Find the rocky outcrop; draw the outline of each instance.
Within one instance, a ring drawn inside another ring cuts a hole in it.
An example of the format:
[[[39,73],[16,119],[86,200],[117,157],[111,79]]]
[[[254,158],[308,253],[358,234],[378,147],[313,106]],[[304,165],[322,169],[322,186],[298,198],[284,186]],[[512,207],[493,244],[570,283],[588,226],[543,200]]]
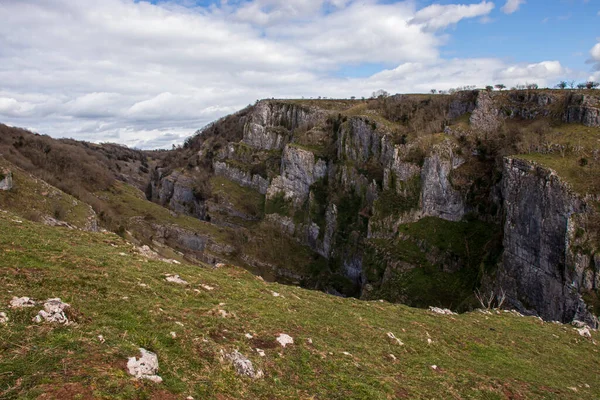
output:
[[[190,215],[204,220],[206,213],[206,208],[203,200],[195,190],[196,190],[193,178],[185,174],[175,171],[167,175],[165,171],[160,170],[154,171],[153,178],[150,183],[148,188],[147,195],[148,199],[179,213]]]
[[[10,170],[1,170],[0,173],[0,190],[7,191],[12,189],[13,188],[13,184],[12,173]]]
[[[269,180],[257,174],[253,174],[249,171],[244,170],[231,165],[223,161],[215,161],[213,164],[215,175],[224,177],[242,186],[251,188],[264,195],[267,191],[269,186]]]
[[[269,150],[276,149],[282,149],[290,140],[292,131],[298,128],[305,129],[309,129],[326,115],[322,110],[312,109],[296,104],[267,100],[257,102],[244,128],[243,143],[259,149]]]
[[[375,121],[371,121],[366,118],[358,117],[353,117],[343,124],[340,130],[338,140],[338,158],[354,162],[362,163],[367,162],[371,157],[380,160],[382,149],[387,153],[387,159],[389,159],[393,150],[393,145],[389,142],[389,138],[384,137],[376,132],[377,125]]]
[[[502,118],[500,111],[491,94],[481,90],[477,98],[476,106],[470,118],[470,123],[473,129],[484,132],[492,132],[498,129],[502,123]]]
[[[284,150],[282,159],[281,174],[273,179],[267,193],[267,198],[273,198],[279,194],[282,193],[286,201],[291,201],[296,207],[300,206],[308,199],[310,188],[316,181],[325,177],[327,173],[327,165],[324,160],[318,159],[313,152],[291,145],[287,145]]]
[[[451,170],[457,168],[464,163],[464,159],[454,154],[452,146],[448,141],[434,146],[430,156],[426,158],[421,171],[422,191],[422,207],[423,215],[434,216],[452,221],[458,221],[462,219],[465,213],[465,207],[464,200],[460,192],[454,189],[451,184],[449,178]]]
[[[506,219],[504,225],[504,260],[498,272],[497,283],[506,293],[511,306],[515,307],[523,313],[538,314],[545,319],[569,322],[575,319],[585,321],[596,327],[597,321],[587,310],[580,293],[581,283],[584,279],[581,272],[586,269],[577,265],[576,259],[569,257],[571,233],[574,229],[573,222],[578,214],[586,213],[586,204],[580,197],[573,193],[565,183],[552,171],[520,159],[506,158],[504,162],[502,189]]]
[[[568,123],[580,123],[592,127],[600,127],[600,98],[596,96],[582,95],[573,95],[570,100],[564,115],[563,120]]]

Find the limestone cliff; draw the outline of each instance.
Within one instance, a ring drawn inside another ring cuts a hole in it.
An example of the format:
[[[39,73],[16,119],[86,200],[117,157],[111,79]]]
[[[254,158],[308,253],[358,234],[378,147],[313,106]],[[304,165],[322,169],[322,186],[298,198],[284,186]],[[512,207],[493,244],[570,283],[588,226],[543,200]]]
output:
[[[586,299],[597,295],[600,257],[580,249],[583,236],[579,232],[592,226],[589,201],[573,192],[556,174],[538,166],[505,155],[518,153],[522,143],[539,142],[534,149],[549,148],[548,142],[561,136],[552,129],[563,122],[598,127],[598,97],[593,94],[570,94],[565,91],[525,90],[500,92],[472,91],[449,96],[402,96],[366,101],[263,100],[226,122],[235,128],[228,135],[218,122],[212,128],[214,134],[197,137],[195,146],[180,157],[198,162],[186,169],[159,170],[151,185],[150,198],[174,210],[206,219],[216,212],[238,218],[240,229],[263,229],[265,224],[315,253],[315,263],[310,270],[293,271],[289,264],[281,267],[281,275],[333,293],[379,297],[420,305],[433,304],[465,309],[473,306],[473,291],[485,281],[505,290],[512,306],[551,319],[569,321],[576,317],[595,324]],[[264,214],[247,217],[237,204],[199,195],[194,189],[201,168],[209,179],[220,177],[262,195]],[[277,261],[266,262],[242,253],[240,257],[263,270],[277,269]],[[213,222],[236,228],[235,220]]]
[[[147,189],[147,198],[169,208],[174,211],[203,219],[206,213],[204,202],[200,199],[194,191],[194,182],[191,176],[175,171],[167,174],[162,170],[156,170],[154,173],[154,179],[151,180]]]
[[[583,199],[572,191],[553,171],[523,160],[507,157],[504,162],[504,171],[502,185],[505,215],[504,232],[504,251],[503,262],[498,272],[497,283],[507,293],[510,304],[523,312],[536,313],[546,319],[569,322],[575,319],[584,321],[596,326],[598,321],[590,314],[581,295],[585,289],[597,289],[595,279],[589,279],[587,273],[597,276],[599,268],[589,258],[574,254],[573,237],[577,229],[583,228],[578,224],[581,214],[587,213],[589,206]]]

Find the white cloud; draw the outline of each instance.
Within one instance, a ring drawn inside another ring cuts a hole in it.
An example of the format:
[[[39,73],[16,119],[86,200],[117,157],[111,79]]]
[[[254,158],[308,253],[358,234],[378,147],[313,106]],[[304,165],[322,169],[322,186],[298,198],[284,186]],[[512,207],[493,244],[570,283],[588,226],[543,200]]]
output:
[[[416,1],[388,2],[373,0],[274,0],[230,1],[208,8],[190,6],[183,0],[154,4],[129,0],[32,0],[0,1],[0,121],[56,136],[63,136],[92,141],[113,141],[139,147],[169,146],[213,120],[265,97],[333,97],[366,96],[378,89],[399,92],[427,91],[432,88],[443,89],[470,84],[486,85],[502,77],[507,85],[529,81],[542,83],[564,70],[559,64],[550,62],[528,65],[511,65],[496,59],[443,59],[441,49],[448,39],[445,29],[467,18],[486,18],[493,8],[493,3],[434,5],[418,10]],[[345,78],[335,74],[341,68],[367,64],[377,66],[378,73],[366,78]]]
[[[526,3],[526,1],[524,0],[507,0],[505,4],[501,9],[505,14],[511,14],[515,12],[519,9],[522,4]]]
[[[532,82],[533,79],[544,80],[561,76],[567,72],[558,61],[546,61],[538,63],[519,66],[511,66],[498,71],[498,79],[506,79],[514,81],[518,80]]]
[[[418,11],[410,22],[412,24],[416,24],[421,25],[430,30],[438,30],[457,23],[463,19],[484,16],[490,13],[494,7],[494,3],[485,1],[480,2],[482,3],[467,5],[444,5],[434,4],[422,9]]]
[[[404,64],[392,70],[383,71],[371,77],[370,80],[384,87],[389,87],[394,91],[412,91],[425,92],[431,89],[443,90],[470,85],[481,87],[498,83],[502,83],[510,87],[519,84],[536,83],[541,87],[552,86],[557,78],[568,72],[558,61],[547,61],[535,64],[525,65],[507,65],[500,60],[492,58],[458,59],[443,61],[432,64],[422,64],[416,63]]]
[[[598,43],[591,49],[590,53],[594,61],[600,62],[600,43]]]

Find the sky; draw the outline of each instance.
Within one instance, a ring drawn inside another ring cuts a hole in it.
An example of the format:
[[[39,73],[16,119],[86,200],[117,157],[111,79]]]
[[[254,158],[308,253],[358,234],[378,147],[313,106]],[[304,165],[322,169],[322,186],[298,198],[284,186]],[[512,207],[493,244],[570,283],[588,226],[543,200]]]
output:
[[[552,87],[560,81],[600,81],[600,0],[264,0],[0,0],[0,122],[56,137],[66,137],[94,142],[115,142],[142,149],[171,148],[208,123],[264,98],[368,97],[380,88],[392,93],[426,92],[472,85],[479,87],[501,83],[509,87],[519,84],[536,83],[542,87]]]

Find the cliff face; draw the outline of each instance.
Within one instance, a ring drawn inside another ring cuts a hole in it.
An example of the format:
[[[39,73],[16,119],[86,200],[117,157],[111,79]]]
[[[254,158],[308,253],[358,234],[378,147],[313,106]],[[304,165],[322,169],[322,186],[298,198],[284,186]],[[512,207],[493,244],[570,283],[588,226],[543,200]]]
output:
[[[580,319],[595,323],[584,297],[598,289],[600,257],[581,251],[579,228],[587,229],[589,205],[571,191],[554,173],[521,160],[501,156],[516,151],[519,141],[530,140],[525,129],[507,137],[507,123],[527,125],[536,121],[563,121],[598,127],[598,97],[586,94],[579,97],[555,91],[520,91],[499,93],[461,93],[448,100],[444,97],[400,98],[367,102],[329,102],[321,109],[318,102],[264,100],[245,110],[242,119],[227,123],[241,128],[226,143],[214,141],[222,136],[200,138],[195,152],[210,162],[210,176],[223,178],[263,195],[264,215],[247,218],[237,204],[199,197],[194,190],[194,169],[154,175],[150,198],[170,208],[205,220],[214,210],[244,220],[243,230],[262,229],[266,225],[319,255],[310,270],[292,271],[288,265],[281,274],[326,291],[426,305],[431,303],[465,309],[472,307],[472,292],[484,280],[505,291],[511,304],[520,310],[563,321]],[[267,262],[242,254],[241,259],[276,270],[276,262]],[[219,122],[210,129],[219,131]]]
[[[297,207],[301,206],[308,198],[310,191],[310,187],[317,181],[325,177],[327,173],[327,166],[324,160],[316,158],[314,153],[291,145],[286,145],[283,154],[281,164],[281,174],[273,179],[267,193],[267,199],[272,198],[282,193],[286,201],[291,201]]]
[[[452,221],[460,221],[463,217],[465,213],[465,202],[461,193],[454,189],[449,180],[450,172],[459,167],[464,163],[464,159],[454,154],[452,147],[446,143],[434,146],[429,157],[425,159],[421,173],[422,191],[422,210],[424,215],[433,216]]]
[[[587,95],[574,95],[570,97],[567,108],[563,118],[565,122],[572,123],[579,123],[591,127],[596,127],[600,126],[600,97]]]
[[[498,272],[498,284],[507,294],[512,305],[523,312],[537,313],[546,319],[563,321],[582,320],[596,326],[598,320],[589,313],[581,295],[583,291],[597,288],[595,279],[589,279],[588,272],[593,277],[597,276],[598,270],[595,264],[590,265],[590,258],[577,255],[573,245],[574,233],[581,228],[580,215],[586,213],[588,205],[578,196],[552,171],[522,160],[507,157],[504,161],[504,170],[502,188],[506,216],[504,226],[504,260]]]
[[[194,192],[194,186],[193,179],[189,176],[178,172],[174,172],[164,175],[164,171],[157,170],[155,179],[151,181],[147,190],[147,194],[149,199],[176,212],[194,216],[203,220],[206,214],[205,204]]]
[[[301,127],[306,127],[313,124],[320,119],[324,115],[318,110],[313,110],[293,104],[288,104],[276,102],[260,101],[254,108],[249,119],[244,128],[244,133],[243,142],[255,148],[265,150],[282,149],[289,140],[289,132]]]

